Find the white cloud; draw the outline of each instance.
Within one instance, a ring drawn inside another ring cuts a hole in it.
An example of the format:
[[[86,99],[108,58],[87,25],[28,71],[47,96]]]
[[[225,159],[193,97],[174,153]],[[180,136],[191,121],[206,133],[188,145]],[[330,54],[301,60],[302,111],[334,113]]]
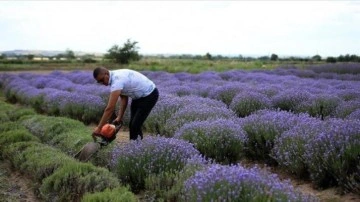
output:
[[[114,44],[122,44],[129,38],[139,42],[140,52],[147,53],[181,53],[204,54],[208,52],[215,54],[266,54],[273,53],[293,55],[311,55],[315,54],[332,55],[344,54],[344,51],[355,54],[359,54],[358,50],[360,29],[355,23],[360,21],[360,4],[354,1],[203,1],[87,1],[28,1],[16,2],[5,1],[0,3],[0,35],[1,41],[0,50],[17,49],[40,49],[63,50],[67,48],[75,50],[105,52]]]

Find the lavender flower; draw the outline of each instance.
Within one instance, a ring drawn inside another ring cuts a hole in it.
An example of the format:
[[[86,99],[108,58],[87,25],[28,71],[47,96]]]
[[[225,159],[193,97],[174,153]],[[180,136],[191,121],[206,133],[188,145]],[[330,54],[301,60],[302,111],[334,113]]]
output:
[[[297,111],[297,107],[301,104],[309,99],[312,95],[306,91],[304,91],[297,89],[286,89],[280,93],[274,97],[273,96],[272,103],[273,101],[273,106],[282,110],[291,111]]]
[[[241,91],[247,88],[243,86],[244,85],[233,83],[225,85],[221,86],[220,86],[214,89],[209,92],[209,98],[210,98],[222,101],[223,102],[228,106],[231,104],[233,98]]]
[[[189,104],[183,107],[173,114],[167,122],[165,126],[166,134],[166,136],[173,136],[176,130],[186,123],[188,123],[194,121],[199,121],[212,119],[227,118],[234,118],[235,116],[234,112],[229,109],[225,107],[212,107],[208,105],[204,104],[189,103]]]
[[[287,171],[300,177],[308,177],[308,168],[307,164],[305,160],[305,146],[311,142],[320,133],[327,127],[324,122],[316,118],[304,117],[299,119],[299,123],[295,125],[288,130],[284,132],[274,140],[274,145],[273,149],[270,153],[280,166],[286,168]]]
[[[357,110],[359,110],[360,108],[360,98],[359,100],[355,100],[345,101],[341,102],[336,108],[334,112],[334,117],[339,118],[345,118],[350,116],[350,114],[351,114]]]
[[[314,197],[302,194],[296,191],[290,183],[289,181],[281,182],[277,176],[255,167],[250,169],[247,169],[239,165],[223,166],[217,164],[213,164],[205,169],[197,172],[184,183],[184,200],[187,201],[264,201],[318,201],[318,199]]]
[[[219,120],[196,121],[188,123],[184,125],[176,132],[174,137],[186,140],[194,144],[197,149],[205,156],[213,159],[218,162],[227,163],[234,163],[238,160],[243,156],[244,150],[243,146],[246,139],[245,133],[236,120],[228,119],[217,119]]]
[[[324,123],[326,123],[326,128],[319,133],[313,140],[308,142],[305,146],[305,160],[309,168],[311,179],[320,186],[325,186],[338,185],[343,188],[344,188],[348,181],[348,177],[356,171],[354,169],[359,165],[360,145],[360,120],[354,120],[330,119]]]
[[[248,139],[246,143],[246,155],[251,158],[265,160],[269,161],[271,164],[272,159],[269,155],[273,148],[275,139],[280,137],[282,133],[288,130],[293,127],[302,119],[308,117],[308,115],[304,114],[297,115],[290,112],[284,111],[260,110],[255,113],[242,119],[241,124],[247,135]]]
[[[313,96],[308,99],[308,100],[304,102],[299,105],[297,110],[299,111],[306,112],[312,116],[315,117],[320,117],[323,119],[326,117],[333,115],[337,106],[341,103],[341,99],[336,96],[334,96],[330,94],[321,94],[319,95]]]
[[[165,126],[168,120],[174,113],[180,109],[183,104],[182,103],[182,98],[173,95],[167,94],[161,94],[157,103],[154,107],[152,111],[149,115],[144,124],[145,128],[150,132],[158,134],[165,135]]]
[[[358,109],[356,110],[346,117],[348,119],[355,119],[360,120],[360,109]]]
[[[192,87],[185,84],[181,84],[179,85],[174,85],[166,88],[165,92],[171,94],[173,94],[179,96],[184,96],[194,94],[194,88],[192,88]]]
[[[193,145],[185,141],[172,138],[158,137],[160,136],[153,137],[149,136],[140,141],[132,141],[125,145],[116,147],[112,153],[111,169],[115,172],[123,183],[129,183],[133,191],[138,191],[144,188],[144,179],[151,174],[157,174],[163,172],[173,172],[180,171],[193,156],[198,156],[200,155],[199,151],[194,148]]]
[[[229,107],[232,110],[236,113],[238,117],[245,117],[258,110],[269,108],[271,107],[271,101],[265,95],[258,93],[250,91],[244,91],[239,93],[233,98],[233,99]]]

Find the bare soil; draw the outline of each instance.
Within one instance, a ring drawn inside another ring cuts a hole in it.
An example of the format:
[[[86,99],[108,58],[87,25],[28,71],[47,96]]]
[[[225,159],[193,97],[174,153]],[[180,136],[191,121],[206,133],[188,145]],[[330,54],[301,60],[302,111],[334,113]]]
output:
[[[0,201],[8,202],[12,202],[16,201],[21,202],[36,202],[40,201],[35,195],[32,186],[32,182],[27,176],[23,175],[17,171],[14,171],[11,167],[10,163],[6,161],[2,160],[0,160],[0,179],[1,183],[0,190]]]

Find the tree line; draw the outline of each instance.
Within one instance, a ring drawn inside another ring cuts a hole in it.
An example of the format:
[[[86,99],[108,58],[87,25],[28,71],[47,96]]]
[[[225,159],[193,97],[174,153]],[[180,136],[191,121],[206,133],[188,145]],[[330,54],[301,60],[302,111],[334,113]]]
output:
[[[277,54],[273,53],[269,56],[251,57],[245,57],[241,55],[235,56],[211,55],[208,51],[205,55],[201,55],[183,54],[166,56],[162,55],[152,56],[158,58],[183,59],[191,59],[214,60],[227,60],[227,59],[243,61],[278,61],[299,62],[320,61],[324,61],[328,63],[345,62],[360,62],[360,57],[356,55],[352,54],[341,55],[337,57],[329,57],[323,58],[319,55],[315,55],[311,57],[290,57],[280,58]],[[104,59],[117,63],[122,64],[128,64],[132,61],[136,61],[140,60],[143,56],[138,53],[139,47],[137,46],[138,42],[129,39],[121,46],[116,44],[111,47],[104,56]],[[50,57],[50,60],[54,59],[60,60],[60,58],[64,58],[69,61],[73,60],[77,58],[72,50],[68,49],[63,53],[59,54],[53,57]],[[79,59],[86,63],[96,63],[96,60],[93,59],[94,55],[87,54]],[[21,60],[25,59],[29,60],[33,60],[36,55],[26,55],[24,56],[19,56],[20,61]],[[0,62],[4,62],[8,56],[4,54],[0,54]]]

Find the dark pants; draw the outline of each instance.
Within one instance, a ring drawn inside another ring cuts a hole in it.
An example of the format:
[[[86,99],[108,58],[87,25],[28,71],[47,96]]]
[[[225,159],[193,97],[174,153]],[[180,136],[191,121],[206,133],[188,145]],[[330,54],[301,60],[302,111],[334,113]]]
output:
[[[129,126],[130,130],[130,139],[132,140],[136,140],[140,135],[141,139],[143,138],[142,127],[143,124],[150,113],[152,109],[155,105],[158,99],[159,95],[157,88],[155,88],[152,93],[145,97],[134,100],[132,100],[130,110],[131,108],[130,115],[130,122]]]

